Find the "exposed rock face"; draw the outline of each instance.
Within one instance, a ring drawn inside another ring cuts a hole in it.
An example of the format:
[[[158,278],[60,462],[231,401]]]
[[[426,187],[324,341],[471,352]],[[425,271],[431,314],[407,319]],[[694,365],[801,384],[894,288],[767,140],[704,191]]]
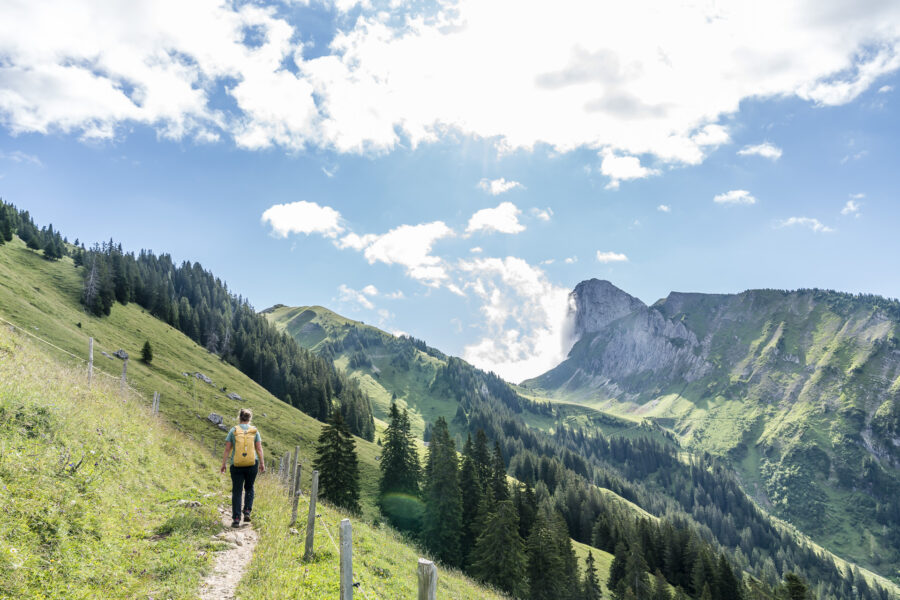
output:
[[[647,308],[643,302],[618,288],[609,282],[604,280],[591,279],[578,284],[571,294],[575,312],[575,333],[577,338],[581,338],[584,334],[597,332],[604,328],[610,323],[629,314]]]

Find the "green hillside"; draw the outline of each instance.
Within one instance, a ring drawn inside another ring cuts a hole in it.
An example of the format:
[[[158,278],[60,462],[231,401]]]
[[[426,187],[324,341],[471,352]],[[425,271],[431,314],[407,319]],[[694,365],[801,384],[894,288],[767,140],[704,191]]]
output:
[[[726,458],[742,479],[745,489],[770,511],[797,526],[826,548],[892,577],[900,577],[900,535],[895,523],[900,522],[900,347],[900,306],[896,301],[816,290],[796,291],[754,290],[735,295],[673,294],[650,307],[641,307],[603,326],[584,331],[565,362],[539,378],[523,383],[534,398],[577,404],[628,418],[648,419],[676,434],[685,447]],[[577,289],[593,284],[597,289],[606,282],[584,282]],[[582,314],[589,314],[591,306],[581,306]]]

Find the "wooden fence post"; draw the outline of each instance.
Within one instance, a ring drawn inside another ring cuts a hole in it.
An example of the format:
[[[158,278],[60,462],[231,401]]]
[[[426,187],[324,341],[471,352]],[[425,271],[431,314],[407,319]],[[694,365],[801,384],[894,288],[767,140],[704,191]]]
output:
[[[418,600],[436,600],[437,570],[433,562],[419,557],[417,570],[418,582]]]
[[[294,477],[291,483],[292,495],[292,515],[290,525],[291,528],[295,525],[297,517],[298,508],[299,492],[298,494],[300,475],[301,471],[299,465],[294,474]]]
[[[352,528],[349,519],[343,519],[340,523],[340,596],[340,600],[352,600],[353,594],[352,544]]]
[[[88,371],[88,378],[89,388],[93,387],[92,386],[93,366],[93,339],[92,336],[89,340],[89,348]]]
[[[120,387],[120,393],[124,394],[126,383],[126,378],[128,362],[128,359],[126,358],[123,363],[123,367],[121,376]]]
[[[315,469],[312,473],[312,479],[309,506],[309,511],[307,525],[305,545],[304,560],[308,561],[312,559],[316,511],[316,505],[318,489],[319,472]]]

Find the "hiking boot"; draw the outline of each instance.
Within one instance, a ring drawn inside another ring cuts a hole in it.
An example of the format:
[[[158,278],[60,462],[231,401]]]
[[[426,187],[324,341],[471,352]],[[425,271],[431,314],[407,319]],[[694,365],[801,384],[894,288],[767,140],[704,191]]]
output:
[[[251,521],[250,513],[243,513],[243,521],[246,523],[250,523]]]
[[[233,520],[232,523],[232,528],[239,528],[241,524],[241,521],[239,520]]]

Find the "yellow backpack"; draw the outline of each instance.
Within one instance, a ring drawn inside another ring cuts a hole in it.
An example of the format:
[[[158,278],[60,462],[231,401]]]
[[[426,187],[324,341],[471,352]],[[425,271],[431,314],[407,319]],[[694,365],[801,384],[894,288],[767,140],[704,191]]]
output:
[[[255,438],[257,431],[256,427],[250,426],[246,431],[239,425],[234,428],[235,447],[234,452],[233,465],[237,467],[246,467],[255,465],[256,461],[255,444]]]

